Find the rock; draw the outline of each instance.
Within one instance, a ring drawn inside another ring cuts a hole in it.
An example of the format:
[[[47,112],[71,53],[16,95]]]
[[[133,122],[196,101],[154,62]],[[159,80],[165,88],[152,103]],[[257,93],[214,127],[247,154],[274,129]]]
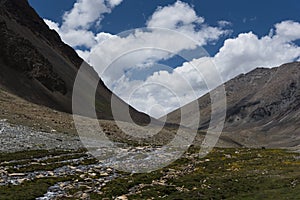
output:
[[[13,174],[9,174],[9,176],[25,176],[27,174],[21,173],[11,173]]]
[[[89,195],[87,193],[83,193],[80,198],[81,199],[85,200],[89,199]]]
[[[80,187],[85,187],[86,189],[90,189],[93,188],[87,185],[82,184],[82,186],[80,183]]]
[[[67,166],[72,170],[76,170],[76,167],[72,166]]]
[[[85,174],[81,174],[79,177],[82,179],[86,178],[85,177]]]
[[[19,184],[21,184],[28,179],[18,179]]]
[[[108,176],[109,174],[105,172],[104,173],[100,173],[100,176]]]
[[[83,193],[92,193],[93,191],[93,189],[88,189],[83,191],[85,192]]]
[[[39,178],[37,179],[42,178],[45,176],[41,174],[37,175],[36,178]]]
[[[54,176],[54,173],[51,171],[49,171],[47,172],[49,176]]]
[[[114,200],[128,200],[127,196],[126,195],[123,195],[118,197]]]
[[[91,178],[85,178],[84,181],[91,181],[92,183],[93,179]]]
[[[91,173],[88,175],[94,177],[98,174],[95,173]]]
[[[78,199],[81,198],[81,197],[83,193],[82,191],[79,191],[75,193],[74,196],[74,197]]]
[[[64,183],[60,183],[59,186],[61,188],[63,188],[67,185]]]
[[[71,190],[75,187],[72,185],[68,185],[64,187],[64,190]]]
[[[230,154],[225,154],[225,158],[232,158]]]
[[[113,169],[109,168],[106,169],[106,170],[108,173],[113,172]]]

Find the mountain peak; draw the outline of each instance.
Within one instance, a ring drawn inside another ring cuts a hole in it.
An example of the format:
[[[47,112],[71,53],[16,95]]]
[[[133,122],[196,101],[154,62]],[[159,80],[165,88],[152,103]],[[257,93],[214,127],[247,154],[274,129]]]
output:
[[[224,130],[222,134],[245,146],[289,147],[295,146],[300,144],[299,128],[300,114],[300,62],[289,63],[273,68],[257,68],[246,74],[242,74],[232,79],[224,84],[226,93],[227,107],[226,120]],[[209,127],[211,108],[210,95],[208,94],[197,100],[200,107],[201,119],[199,129],[206,129]],[[180,109],[167,115],[169,123],[178,123],[180,111]],[[189,117],[193,120],[193,113]]]

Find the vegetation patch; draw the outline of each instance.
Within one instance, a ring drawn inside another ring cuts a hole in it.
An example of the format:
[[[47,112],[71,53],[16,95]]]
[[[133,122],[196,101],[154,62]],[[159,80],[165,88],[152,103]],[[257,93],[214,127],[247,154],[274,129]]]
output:
[[[200,158],[196,155],[199,149],[192,147],[186,155],[169,166],[161,170],[156,171],[144,176],[140,174],[132,175],[116,179],[102,189],[103,195],[99,196],[92,196],[96,199],[100,197],[114,198],[118,196],[125,195],[130,199],[230,199],[300,199],[300,175],[298,154],[283,150],[271,149],[214,149],[209,155],[204,158]],[[143,177],[142,181],[137,181],[139,177]]]
[[[132,174],[121,172],[116,172],[118,176],[99,187],[106,180],[106,176],[92,171],[79,173],[75,175],[62,177],[48,177],[40,178],[30,181],[25,181],[20,185],[16,185],[0,186],[0,199],[33,199],[41,196],[46,193],[48,188],[59,182],[71,181],[69,184],[81,182],[78,186],[72,187],[65,187],[70,189],[65,190],[67,196],[59,197],[63,199],[76,199],[80,198],[78,194],[86,193],[90,199],[114,199],[119,196],[125,195],[129,199],[230,199],[300,199],[300,173],[299,169],[300,163],[299,154],[284,150],[272,149],[242,149],[228,148],[226,149],[216,148],[203,159],[198,156],[199,148],[192,147],[184,155],[181,159],[162,169],[150,173]],[[49,162],[48,166],[31,165],[24,169],[24,173],[30,170],[49,170],[59,167],[55,163],[67,159],[74,158],[85,153],[74,154],[74,157],[64,152],[30,151],[26,153],[22,156],[22,152],[18,152],[14,158],[25,158],[32,159],[32,156],[41,157],[47,155],[60,155],[60,157],[51,157],[45,160]],[[84,159],[76,164],[85,165],[89,165],[97,162],[95,158],[84,157]],[[6,154],[1,160],[10,160],[14,156]],[[68,165],[71,163],[65,162],[60,165]],[[95,190],[90,188],[97,188],[100,190]],[[13,172],[23,172],[16,170]],[[72,166],[76,166],[73,162]]]
[[[69,176],[70,177],[52,178],[45,178],[37,179],[33,181],[27,181],[21,184],[21,185],[14,186],[8,185],[10,186],[0,186],[0,200],[20,200],[20,199],[24,200],[28,200],[35,199],[35,198],[43,196],[47,191],[50,186],[54,185],[58,182],[69,181],[75,180],[75,177]]]

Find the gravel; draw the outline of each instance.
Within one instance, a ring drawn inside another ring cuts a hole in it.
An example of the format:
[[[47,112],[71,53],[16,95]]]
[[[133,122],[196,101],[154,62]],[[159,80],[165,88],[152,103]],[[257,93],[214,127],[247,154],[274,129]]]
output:
[[[83,147],[79,137],[74,135],[59,133],[54,130],[50,133],[43,132],[34,130],[30,128],[19,125],[12,125],[8,123],[4,118],[0,122],[0,152],[8,152],[10,153],[19,151],[30,150],[39,150],[44,149],[51,150],[49,149],[66,150],[77,150]]]

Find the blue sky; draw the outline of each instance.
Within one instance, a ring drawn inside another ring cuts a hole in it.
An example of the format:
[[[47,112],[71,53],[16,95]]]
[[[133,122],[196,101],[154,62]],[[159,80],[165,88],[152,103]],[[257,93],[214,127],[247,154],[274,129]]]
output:
[[[266,35],[273,26],[274,24],[284,20],[289,20],[300,21],[300,17],[299,13],[300,9],[300,4],[298,0],[275,1],[247,0],[242,1],[236,0],[226,0],[228,1],[212,0],[209,1],[205,0],[182,0],[193,6],[197,13],[205,18],[208,24],[215,25],[219,20],[224,20],[232,22],[232,28],[233,32],[231,36],[235,36],[242,32],[247,32],[252,31],[260,36]],[[127,0],[122,2],[119,6],[114,9],[112,13],[106,15],[102,23],[101,31],[116,34],[123,31],[134,28],[144,27],[147,19],[155,10],[159,6],[165,6],[174,3],[176,0],[155,0],[147,1]],[[41,17],[49,19],[61,23],[64,12],[71,9],[76,0],[42,0],[29,0],[32,7],[34,7]],[[211,55],[215,54],[222,44],[224,38],[215,45],[208,46],[207,49]]]
[[[108,87],[127,102],[139,110],[158,117],[201,96],[212,89],[208,84],[209,80],[215,80],[214,86],[228,80],[241,73],[245,73],[257,67],[274,67],[287,62],[300,60],[300,4],[298,0],[275,1],[242,0],[244,1],[232,0],[221,1],[213,0],[184,0],[180,1],[170,0],[153,0],[149,1],[125,0],[28,0],[49,26],[60,34],[63,40],[74,48],[80,56],[93,66]],[[141,30],[141,34],[132,31],[125,36],[115,35],[121,32],[142,27],[160,27],[175,31],[167,33],[160,30]],[[212,67],[217,69],[220,80],[216,76]],[[125,52],[133,47],[139,51]],[[124,52],[128,53],[121,58],[117,57]],[[151,51],[144,48],[156,47]],[[159,48],[171,51],[162,52]],[[196,43],[191,42],[188,38],[192,38]],[[145,84],[144,90],[139,89]],[[104,70],[103,66],[109,66]],[[150,86],[154,82],[158,84]]]

